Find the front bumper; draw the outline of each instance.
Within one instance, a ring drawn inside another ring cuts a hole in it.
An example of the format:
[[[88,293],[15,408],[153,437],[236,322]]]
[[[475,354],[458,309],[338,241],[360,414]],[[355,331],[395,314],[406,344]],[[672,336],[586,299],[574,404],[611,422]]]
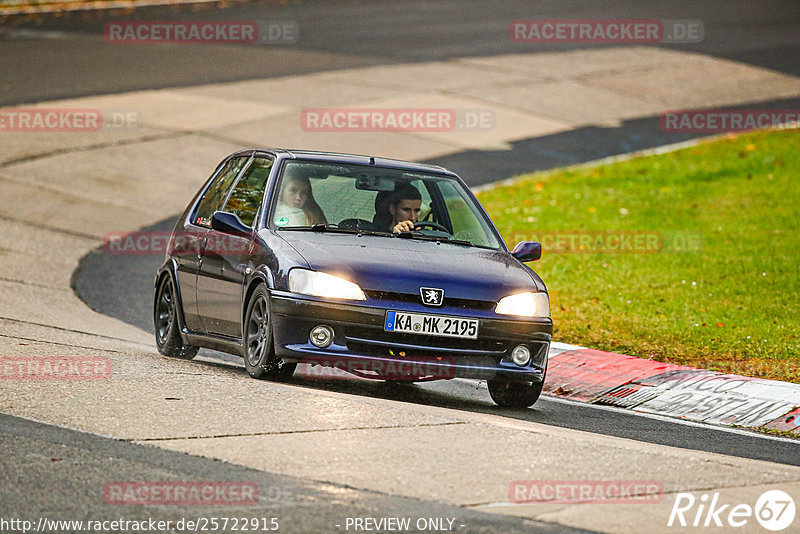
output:
[[[500,318],[492,311],[446,307],[434,309],[407,302],[399,303],[393,301],[346,304],[288,293],[273,292],[271,297],[276,355],[290,362],[304,362],[332,366],[348,371],[367,369],[376,378],[406,380],[412,378],[447,379],[456,377],[486,379],[500,378],[511,381],[540,382],[544,380],[553,322],[548,318]],[[449,338],[383,331],[386,310],[392,310],[480,319],[478,340]],[[332,327],[335,333],[333,344],[325,349],[318,348],[309,342],[309,332],[314,327],[323,324]],[[532,355],[530,365],[521,367],[511,361],[511,350],[519,344],[527,345]]]

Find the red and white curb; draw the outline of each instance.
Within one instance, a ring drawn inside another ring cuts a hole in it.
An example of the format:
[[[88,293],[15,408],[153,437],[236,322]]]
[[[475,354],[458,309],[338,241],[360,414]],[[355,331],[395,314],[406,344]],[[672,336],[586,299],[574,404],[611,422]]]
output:
[[[571,345],[552,342],[544,391],[549,394],[584,402],[616,406],[644,412],[712,424],[748,427],[763,427],[791,432],[800,436],[800,384],[748,377],[659,362]]]

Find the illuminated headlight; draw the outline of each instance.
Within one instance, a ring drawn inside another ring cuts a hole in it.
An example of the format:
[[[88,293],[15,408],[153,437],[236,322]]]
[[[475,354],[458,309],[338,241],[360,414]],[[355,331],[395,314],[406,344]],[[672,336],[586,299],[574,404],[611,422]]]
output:
[[[512,315],[530,317],[550,317],[550,307],[548,294],[544,292],[526,292],[504,297],[499,301],[495,310],[497,314]]]
[[[336,276],[325,273],[296,268],[290,271],[289,276],[289,290],[292,292],[328,298],[355,300],[366,300],[365,294],[357,284]]]

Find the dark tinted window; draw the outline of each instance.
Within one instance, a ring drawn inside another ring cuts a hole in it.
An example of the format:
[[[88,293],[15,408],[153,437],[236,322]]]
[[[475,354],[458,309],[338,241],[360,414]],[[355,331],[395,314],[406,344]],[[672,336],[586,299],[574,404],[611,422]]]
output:
[[[236,177],[250,157],[244,156],[231,159],[225,164],[213,182],[206,191],[200,202],[193,218],[193,223],[204,226],[210,227],[211,223],[211,218],[214,212],[222,209],[222,205]]]
[[[274,161],[268,158],[255,158],[251,164],[245,171],[229,196],[224,208],[225,211],[235,214],[248,226],[252,226],[262,202],[267,181]]]

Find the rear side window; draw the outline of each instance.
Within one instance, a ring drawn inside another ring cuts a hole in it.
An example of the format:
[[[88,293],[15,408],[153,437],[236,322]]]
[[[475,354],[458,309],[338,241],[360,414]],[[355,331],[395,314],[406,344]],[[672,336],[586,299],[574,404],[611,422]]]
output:
[[[227,162],[202,197],[192,220],[193,223],[201,226],[210,227],[211,223],[211,217],[215,211],[222,210],[223,204],[231,187],[242,168],[248,160],[250,156],[243,156],[241,157],[233,158]]]
[[[273,160],[268,158],[255,158],[251,164],[245,171],[230,194],[223,210],[237,215],[245,225],[252,227],[258,211],[262,203],[266,186],[273,164]]]

